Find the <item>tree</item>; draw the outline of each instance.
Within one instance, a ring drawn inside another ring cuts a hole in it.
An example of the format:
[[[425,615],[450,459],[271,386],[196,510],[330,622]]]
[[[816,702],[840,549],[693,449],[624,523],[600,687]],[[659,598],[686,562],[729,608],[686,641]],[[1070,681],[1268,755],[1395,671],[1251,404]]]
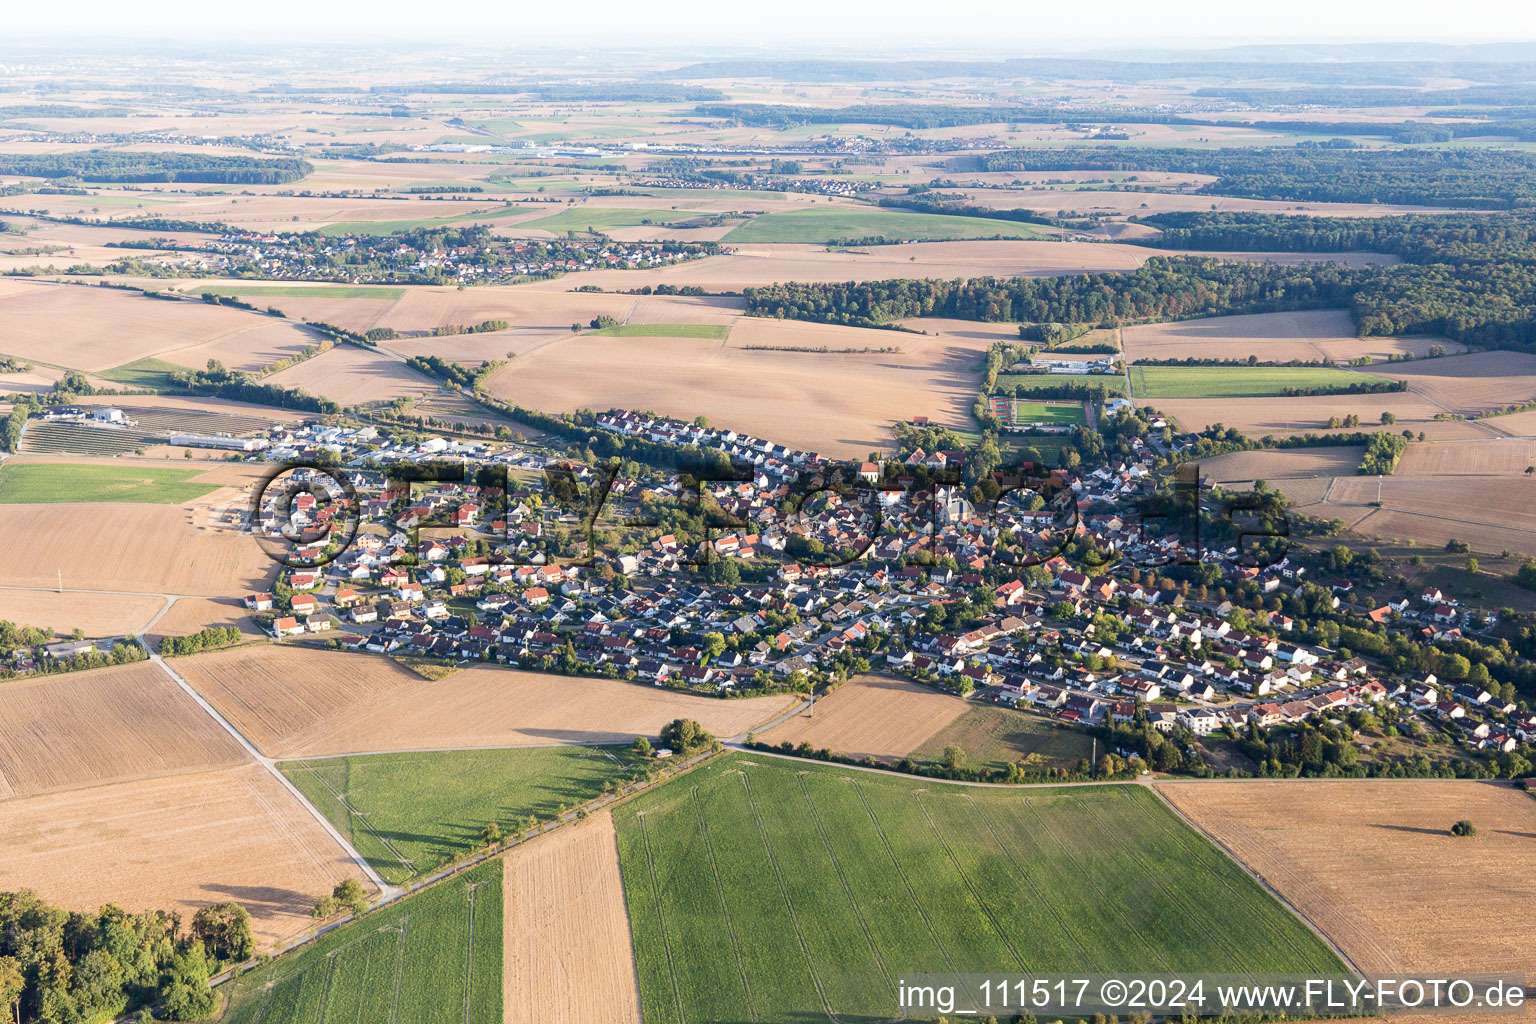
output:
[[[1477,831],[1471,820],[1463,819],[1454,823],[1450,830],[1452,835],[1459,837],[1468,837],[1475,836]]]
[[[690,754],[714,742],[715,737],[710,733],[696,720],[679,718],[669,723],[661,729],[660,738],[663,745],[683,754]]]
[[[367,911],[368,907],[366,892],[360,882],[355,878],[349,878],[335,885],[331,895],[333,899],[339,904],[350,908],[356,916],[360,916]]]
[[[949,772],[959,772],[965,768],[967,761],[966,752],[959,746],[952,745],[945,747],[942,758],[942,764]]]
[[[9,1005],[14,1024],[19,1024],[20,1019],[19,1014],[20,1001],[25,990],[26,982],[20,963],[16,958],[9,956],[0,957],[0,1004]]]
[[[499,823],[493,821],[486,824],[479,832],[479,839],[482,846],[491,846],[500,843],[503,837],[502,829]]]
[[[632,749],[638,754],[645,756],[650,756],[653,751],[652,745],[647,737],[643,736],[637,736],[632,745]]]
[[[255,945],[249,913],[238,902],[224,902],[202,908],[193,917],[191,928],[193,937],[202,942],[210,957],[217,961],[245,961],[254,953]]]
[[[726,641],[723,633],[711,631],[703,636],[703,652],[706,657],[712,660],[724,652],[726,645]]]

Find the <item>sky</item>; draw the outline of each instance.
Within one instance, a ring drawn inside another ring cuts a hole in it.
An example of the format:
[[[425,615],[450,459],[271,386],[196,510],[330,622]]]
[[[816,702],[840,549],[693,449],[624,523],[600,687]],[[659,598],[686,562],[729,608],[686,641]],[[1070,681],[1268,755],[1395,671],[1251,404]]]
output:
[[[439,6],[412,0],[265,0],[258,4],[238,4],[228,0],[71,0],[66,22],[50,4],[9,3],[3,33],[13,37],[89,35],[147,38],[362,41],[376,39],[426,40],[584,45],[709,42],[754,47],[821,49],[861,42],[940,45],[985,54],[1114,48],[1141,45],[1207,47],[1237,43],[1336,40],[1508,41],[1536,39],[1536,4],[1499,0],[1291,0],[1284,2],[1189,0],[965,0],[950,4],[921,0],[589,0],[556,4],[510,0],[462,0]]]

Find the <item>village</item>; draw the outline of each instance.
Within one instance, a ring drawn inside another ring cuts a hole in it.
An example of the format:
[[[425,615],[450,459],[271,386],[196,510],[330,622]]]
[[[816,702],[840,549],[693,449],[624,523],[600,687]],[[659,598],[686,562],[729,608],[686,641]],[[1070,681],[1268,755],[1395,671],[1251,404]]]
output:
[[[304,426],[272,434],[264,459],[343,466],[356,501],[327,483],[329,470],[297,470],[284,499],[267,498],[242,525],[260,536],[298,538],[292,565],[268,591],[244,599],[260,626],[276,639],[403,656],[611,677],[719,696],[826,690],[854,672],[879,671],[1085,727],[1142,721],[1161,731],[1202,738],[1340,719],[1351,711],[1387,714],[1405,730],[1442,735],[1471,751],[1508,753],[1536,739],[1536,717],[1477,681],[1394,676],[1367,660],[1289,638],[1296,620],[1276,610],[1257,614],[1137,567],[1166,564],[1186,553],[1180,538],[1145,534],[1122,510],[1153,486],[1152,450],[1140,461],[1088,470],[1052,470],[1045,490],[980,513],[953,474],[961,453],[913,451],[903,460],[847,466],[852,486],[795,497],[801,473],[823,481],[834,467],[819,455],[730,431],[614,409],[596,416],[598,425],[615,433],[728,454],[743,469],[740,480],[702,481],[625,465],[608,474],[532,446],[435,437],[396,444],[374,427]],[[1313,579],[1295,557],[1254,567],[1236,546],[1204,554],[1232,594],[1326,594],[1328,604],[1432,643],[1493,625],[1432,587],[1411,601],[1365,608],[1345,578]],[[1083,544],[1122,556],[1111,568],[1078,567],[1062,552]],[[402,483],[389,467],[433,466],[436,483]]]

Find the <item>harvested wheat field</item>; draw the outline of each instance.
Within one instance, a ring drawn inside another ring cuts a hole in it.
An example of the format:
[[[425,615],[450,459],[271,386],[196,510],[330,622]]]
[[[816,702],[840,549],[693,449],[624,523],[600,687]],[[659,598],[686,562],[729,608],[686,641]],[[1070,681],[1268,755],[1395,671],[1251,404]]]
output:
[[[1405,381],[1410,389],[1452,412],[1473,415],[1506,405],[1518,405],[1536,399],[1536,355],[1505,351],[1484,351],[1373,370],[1381,375]]]
[[[513,851],[504,860],[504,1020],[509,1024],[641,1024],[640,1005],[617,847],[610,812],[606,809]]]
[[[232,596],[213,598],[185,597],[176,601],[155,624],[149,640],[156,645],[162,637],[187,635],[208,627],[237,627],[246,639],[254,639],[264,635],[256,626],[249,610],[245,608],[242,597]]]
[[[65,589],[226,596],[262,588],[274,565],[254,541],[233,531],[207,525],[211,513],[201,503],[235,491],[223,488],[186,507],[146,504],[0,505],[0,535],[8,539],[0,548],[0,576],[9,586],[55,588],[61,573]]]
[[[1335,942],[1364,973],[1508,972],[1529,974],[1536,970],[1536,949],[1531,945],[1524,910],[1536,896],[1536,800],[1505,785],[1417,780],[1161,783],[1156,790],[1262,877]],[[1479,834],[1467,839],[1450,836],[1449,825],[1463,817],[1475,822]]]
[[[311,907],[341,879],[355,877],[372,890],[352,861],[315,820],[263,767],[246,766],[101,786],[79,791],[0,801],[0,835],[6,836],[5,856],[0,858],[0,890],[33,889],[42,897],[73,910],[93,913],[109,901],[134,912],[158,909],[180,912],[184,921],[209,903],[235,900],[249,910],[257,943],[265,950],[312,927]]]
[[[519,329],[538,328],[568,332],[573,323],[584,325],[601,314],[624,320],[637,301],[636,296],[568,291],[572,286],[569,278],[561,278],[559,288],[537,289],[531,286],[494,286],[460,289],[448,287],[412,287],[380,320],[378,326],[404,331],[428,331],[444,325],[473,325],[489,320],[506,320]],[[637,287],[643,282],[629,279],[629,272],[613,271],[629,282],[621,287]],[[584,284],[602,272],[579,275]]]
[[[1240,359],[1256,358],[1262,362],[1312,361],[1330,359],[1341,362],[1367,356],[1384,361],[1389,354],[1424,354],[1436,343],[1453,352],[1463,348],[1446,340],[1423,337],[1357,339],[1353,320],[1344,309],[1214,317],[1125,327],[1121,332],[1127,361],[1195,358]]]
[[[64,285],[25,279],[0,280],[0,299],[6,306],[6,332],[0,343],[5,354],[90,371],[103,371],[152,356],[202,368],[210,352],[235,367],[252,361],[241,354],[247,347],[258,356],[281,352],[289,354],[315,342],[309,331],[301,327],[238,310],[191,301],[171,301],[148,298],[136,292],[92,286]]]
[[[965,701],[919,684],[883,677],[866,675],[854,677],[829,696],[817,702],[810,716],[804,712],[759,737],[765,742],[780,743],[787,741],[858,757],[871,756],[892,761],[911,753],[967,710]]]
[[[1357,415],[1363,420],[1358,428],[1348,428],[1349,432],[1382,430],[1424,432],[1430,441],[1492,437],[1495,433],[1476,422],[1434,419],[1445,411],[1425,397],[1409,392],[1374,394],[1258,397],[1137,400],[1140,405],[1149,405],[1172,418],[1185,430],[1196,430],[1218,423],[1258,439],[1268,435],[1285,437],[1297,434],[1338,432],[1344,428],[1327,426],[1330,418]],[[1379,421],[1382,412],[1394,413],[1396,423],[1383,426]]]
[[[849,249],[829,249],[821,245],[746,243],[734,246],[732,253],[649,270],[607,270],[582,273],[579,282],[617,290],[659,284],[694,285],[726,291],[787,281],[818,282],[866,281],[902,278],[952,278],[982,276],[1036,276],[1135,269],[1159,251],[1135,245],[1021,240],[931,242]],[[570,277],[520,286],[528,290],[565,291],[571,287]]]
[[[8,682],[0,687],[0,800],[49,792],[247,763],[245,751],[158,667],[148,661],[129,665]]]
[[[14,589],[8,586],[0,589],[0,619],[24,625],[51,629],[63,636],[68,636],[77,627],[88,637],[102,637],[135,634],[144,629],[165,604],[164,600],[156,596],[102,594],[72,591]]]
[[[1199,461],[1201,476],[1221,485],[1250,484],[1257,480],[1273,481],[1355,474],[1358,469],[1364,449],[1358,446],[1340,446],[1239,452]]]
[[[1364,535],[1439,545],[1452,538],[1467,542],[1477,551],[1488,553],[1507,549],[1527,553],[1536,552],[1536,504],[1530,500],[1534,484],[1522,475],[1494,479],[1463,476],[1386,476],[1379,481],[1374,477],[1342,477],[1336,480],[1325,501],[1314,513],[1326,518],[1340,507],[1366,508],[1380,496],[1381,508],[1359,520],[1355,528]]]
[[[436,382],[389,355],[350,345],[341,345],[266,378],[265,383],[291,388],[298,387],[348,406],[376,402],[386,402],[398,397],[412,397],[437,391]]]
[[[702,413],[716,426],[733,428],[834,457],[863,457],[872,449],[890,446],[891,422],[925,414],[936,424],[967,427],[978,381],[973,367],[988,344],[986,337],[927,337],[880,330],[745,317],[737,320],[727,341],[682,338],[644,339],[582,335],[547,345],[512,362],[485,381],[487,390],[532,408],[561,412],[584,408],[623,407],[645,409],[690,420]],[[833,352],[791,350],[823,347]]]
[[[741,734],[787,710],[797,699],[789,696],[722,699],[680,694],[650,686],[605,679],[586,679],[478,665],[431,683],[384,656],[331,652],[280,645],[262,645],[176,660],[177,671],[266,755],[280,758],[382,751],[627,741],[638,734],[657,735],[663,725],[678,717],[695,718],[719,737]]]
[[[1433,475],[1523,475],[1526,468],[1536,464],[1536,440],[1515,438],[1485,440],[1416,444],[1410,445],[1401,458],[1394,474],[1398,476]]]

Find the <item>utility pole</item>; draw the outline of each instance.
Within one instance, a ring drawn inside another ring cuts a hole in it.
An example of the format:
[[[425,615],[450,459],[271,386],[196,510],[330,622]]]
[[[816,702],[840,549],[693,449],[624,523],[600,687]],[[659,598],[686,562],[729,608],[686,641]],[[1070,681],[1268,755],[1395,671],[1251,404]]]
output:
[[[62,573],[61,569],[58,569],[58,592],[62,594]]]

